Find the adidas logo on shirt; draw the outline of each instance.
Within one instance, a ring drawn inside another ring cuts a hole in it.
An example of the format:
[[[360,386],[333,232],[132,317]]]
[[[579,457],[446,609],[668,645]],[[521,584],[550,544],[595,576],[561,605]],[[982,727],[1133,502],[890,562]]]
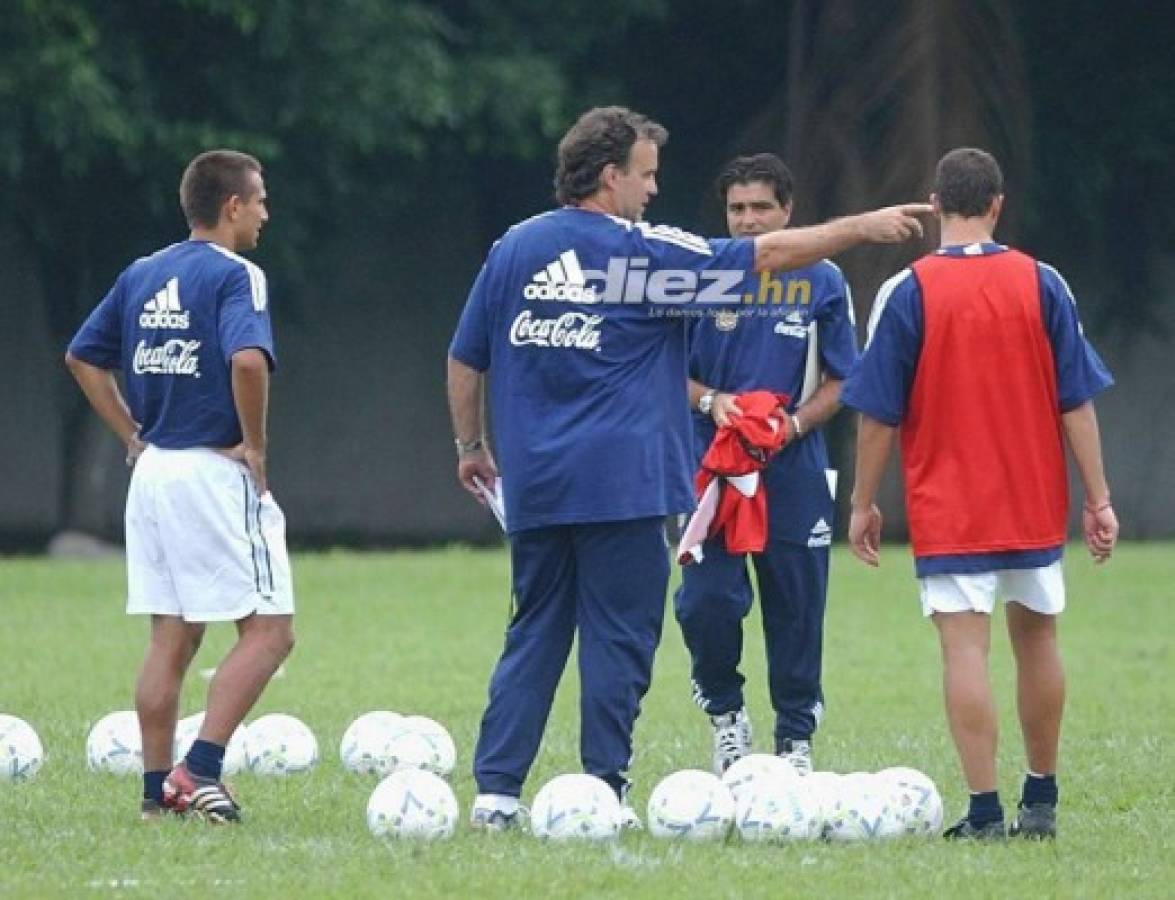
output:
[[[189,313],[181,308],[179,295],[178,277],[172,277],[164,287],[145,303],[138,322],[141,328],[186,330],[189,326]]]
[[[522,293],[527,300],[565,301],[575,303],[593,303],[597,300],[595,288],[586,286],[586,280],[575,250],[568,250],[534,274]]]
[[[825,519],[821,517],[812,528],[807,543],[807,547],[822,547],[831,545],[832,531]]]

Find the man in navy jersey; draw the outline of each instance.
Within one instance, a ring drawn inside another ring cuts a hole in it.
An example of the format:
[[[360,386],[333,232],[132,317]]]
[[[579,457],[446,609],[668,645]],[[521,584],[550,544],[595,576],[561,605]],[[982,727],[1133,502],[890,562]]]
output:
[[[1012,834],[1036,839],[1056,836],[1057,758],[1064,699],[1064,675],[1056,641],[1056,620],[1066,604],[1061,564],[1068,514],[1067,443],[1084,486],[1083,528],[1088,549],[1099,564],[1110,557],[1119,531],[1104,473],[1093,398],[1113,381],[1083,332],[1072,293],[1056,269],[992,240],[1003,202],[1003,178],[995,158],[980,149],[960,148],[947,153],[938,164],[932,200],[941,223],[941,247],[884,283],[871,313],[867,349],[844,387],[843,403],[861,412],[849,539],[854,553],[867,564],[878,566],[882,519],[874,500],[893,444],[900,435],[908,517],[923,612],[938,628],[942,650],[946,714],[970,792],[969,812],[944,835],[953,839],[1001,839],[1006,835],[996,776],[997,722],[987,671],[991,615],[997,600],[1004,600],[1017,673],[1017,702],[1028,767]]]
[[[788,395],[788,442],[764,471],[768,507],[767,546],[753,556],[767,651],[770,696],[775,713],[774,749],[802,773],[811,772],[811,740],[823,710],[821,683],[822,637],[833,521],[833,481],[821,426],[838,411],[841,386],[857,356],[851,293],[839,268],[827,260],[785,273],[752,273],[742,288],[748,305],[691,320],[689,340],[689,395],[694,414],[694,460],[701,460],[720,427],[738,412],[735,394],[762,389]],[[704,544],[702,561],[684,569],[674,608],[691,656],[695,697],[714,727],[714,768],[719,774],[751,750],[751,721],[745,710],[739,666],[743,642],[742,619],[749,613],[753,596],[745,555],[728,553],[722,533]],[[776,155],[760,154],[733,159],[721,172],[717,186],[732,237],[753,237],[786,228],[792,212],[792,174]]]
[[[96,412],[127,447],[127,463],[134,467],[125,511],[129,613],[151,615],[151,640],[136,688],[136,706],[142,734],[144,773],[143,819],[191,811],[212,822],[239,822],[241,809],[219,780],[226,744],[292,647],[294,603],[282,513],[268,489],[266,473],[268,384],[274,358],[265,274],[237,253],[254,248],[268,216],[261,166],[251,155],[229,150],[213,150],[193,158],[180,181],[180,202],[191,229],[190,237],[130,264],[85,322],[69,346],[66,362]],[[176,763],[172,754],[181,685],[209,622],[235,621],[239,639],[217,669],[208,689],[206,716],[186,759]],[[125,400],[113,372],[118,368],[125,374]]]
[[[581,684],[581,761],[586,772],[603,778],[623,797],[635,723],[661,632],[669,567],[663,518],[693,507],[683,304],[710,299],[739,284],[750,268],[777,270],[802,266],[864,241],[900,241],[921,233],[922,204],[893,208],[751,239],[711,240],[641,220],[657,188],[658,151],[668,137],[665,128],[628,109],[611,107],[587,111],[559,142],[555,209],[517,224],[495,243],[476,279],[450,347],[447,378],[462,484],[479,499],[481,487],[493,490],[499,472],[484,435],[483,392],[488,371],[512,562],[515,611],[491,684],[473,764],[479,793],[472,812],[473,827],[497,830],[516,825],[520,792],[538,749],[554,694],[578,628]],[[640,825],[629,809],[626,823]]]

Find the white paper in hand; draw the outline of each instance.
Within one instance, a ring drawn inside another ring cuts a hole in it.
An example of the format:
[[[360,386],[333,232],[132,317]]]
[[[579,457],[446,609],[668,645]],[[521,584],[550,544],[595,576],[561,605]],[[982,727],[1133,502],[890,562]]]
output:
[[[479,492],[486,501],[489,508],[504,532],[507,528],[506,523],[504,501],[501,490],[501,478],[494,479],[493,491],[478,477],[474,476],[472,480]]]

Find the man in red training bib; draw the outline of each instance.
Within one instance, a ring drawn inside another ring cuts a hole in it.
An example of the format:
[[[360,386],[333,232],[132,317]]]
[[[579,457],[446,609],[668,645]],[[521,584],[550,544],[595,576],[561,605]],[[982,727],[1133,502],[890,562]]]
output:
[[[870,565],[878,565],[882,517],[874,501],[894,440],[900,436],[908,518],[924,615],[933,618],[941,637],[947,717],[970,791],[969,813],[945,832],[947,838],[1055,837],[1057,751],[1064,698],[1064,675],[1056,641],[1056,617],[1066,604],[1061,564],[1069,505],[1064,445],[1069,447],[1084,485],[1083,530],[1088,549],[1098,563],[1109,558],[1119,533],[1103,468],[1093,397],[1114,381],[1083,333],[1072,293],[1058,271],[992,239],[1004,199],[1002,176],[996,160],[984,151],[964,148],[951,151],[938,164],[932,201],[941,223],[941,247],[884,283],[872,310],[866,351],[843,388],[842,403],[861,412],[849,538],[854,554]],[[997,598],[1006,601],[1008,627],[1017,667],[1019,710],[1028,765],[1017,817],[1007,833],[996,781],[997,721],[987,673],[991,615]]]

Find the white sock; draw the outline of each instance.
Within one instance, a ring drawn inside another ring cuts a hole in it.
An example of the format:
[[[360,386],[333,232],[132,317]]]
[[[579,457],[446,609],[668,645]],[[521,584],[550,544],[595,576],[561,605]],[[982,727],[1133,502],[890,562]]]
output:
[[[474,802],[474,808],[486,808],[499,811],[506,815],[513,815],[518,811],[519,799],[508,795],[496,794],[478,794]]]

